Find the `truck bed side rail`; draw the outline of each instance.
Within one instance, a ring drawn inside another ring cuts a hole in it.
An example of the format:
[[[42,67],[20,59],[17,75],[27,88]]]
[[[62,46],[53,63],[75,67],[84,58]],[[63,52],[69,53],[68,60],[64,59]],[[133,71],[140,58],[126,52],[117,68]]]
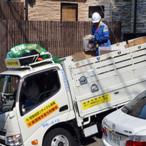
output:
[[[66,58],[66,60],[64,63],[64,67],[71,89],[72,95],[74,99],[78,104],[79,111],[81,116],[84,117],[91,114],[100,112],[103,110],[109,109],[127,102],[137,95],[137,94],[145,89],[146,83],[146,62],[145,64],[146,58],[146,43],[141,45],[132,47],[118,51],[116,51],[97,57],[90,58],[80,61],[74,62],[72,56]],[[87,104],[85,108],[84,104]]]

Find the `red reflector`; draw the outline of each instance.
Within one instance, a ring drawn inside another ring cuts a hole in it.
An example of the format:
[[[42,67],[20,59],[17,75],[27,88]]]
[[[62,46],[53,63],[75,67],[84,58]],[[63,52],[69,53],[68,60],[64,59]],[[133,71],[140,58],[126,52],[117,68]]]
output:
[[[102,134],[105,136],[107,136],[107,133],[106,128],[102,128]]]
[[[126,146],[146,146],[146,142],[142,142],[132,141],[127,141],[126,144]]]

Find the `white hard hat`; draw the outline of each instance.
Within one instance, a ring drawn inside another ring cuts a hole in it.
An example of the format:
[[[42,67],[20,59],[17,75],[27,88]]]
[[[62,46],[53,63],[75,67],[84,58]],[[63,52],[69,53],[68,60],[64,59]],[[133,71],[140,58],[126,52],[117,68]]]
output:
[[[94,12],[92,15],[92,22],[94,23],[98,23],[101,19],[101,17],[99,13],[98,12]]]

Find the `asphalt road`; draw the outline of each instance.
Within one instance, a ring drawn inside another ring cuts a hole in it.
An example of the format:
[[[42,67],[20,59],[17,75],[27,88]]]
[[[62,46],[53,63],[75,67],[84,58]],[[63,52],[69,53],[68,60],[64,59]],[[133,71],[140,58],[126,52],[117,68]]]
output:
[[[102,141],[100,138],[95,137],[93,138],[89,138],[84,140],[83,146],[103,146]]]

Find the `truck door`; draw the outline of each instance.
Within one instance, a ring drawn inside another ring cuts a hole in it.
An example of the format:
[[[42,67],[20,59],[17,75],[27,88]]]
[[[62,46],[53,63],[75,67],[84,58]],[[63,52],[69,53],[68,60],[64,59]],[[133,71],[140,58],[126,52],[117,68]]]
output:
[[[46,70],[42,72],[37,73],[30,75],[23,79],[20,91],[20,97],[18,106],[19,110],[18,115],[19,122],[22,136],[24,142],[29,140],[28,139],[40,128],[41,130],[41,126],[45,123],[46,123],[50,120],[55,118],[56,116],[56,122],[59,114],[60,117],[63,113],[64,115],[70,110],[69,107],[69,103],[64,83],[60,80],[61,72],[60,70],[54,69],[49,69],[51,70]],[[38,139],[39,135],[37,135]],[[40,136],[42,136],[41,133]]]

